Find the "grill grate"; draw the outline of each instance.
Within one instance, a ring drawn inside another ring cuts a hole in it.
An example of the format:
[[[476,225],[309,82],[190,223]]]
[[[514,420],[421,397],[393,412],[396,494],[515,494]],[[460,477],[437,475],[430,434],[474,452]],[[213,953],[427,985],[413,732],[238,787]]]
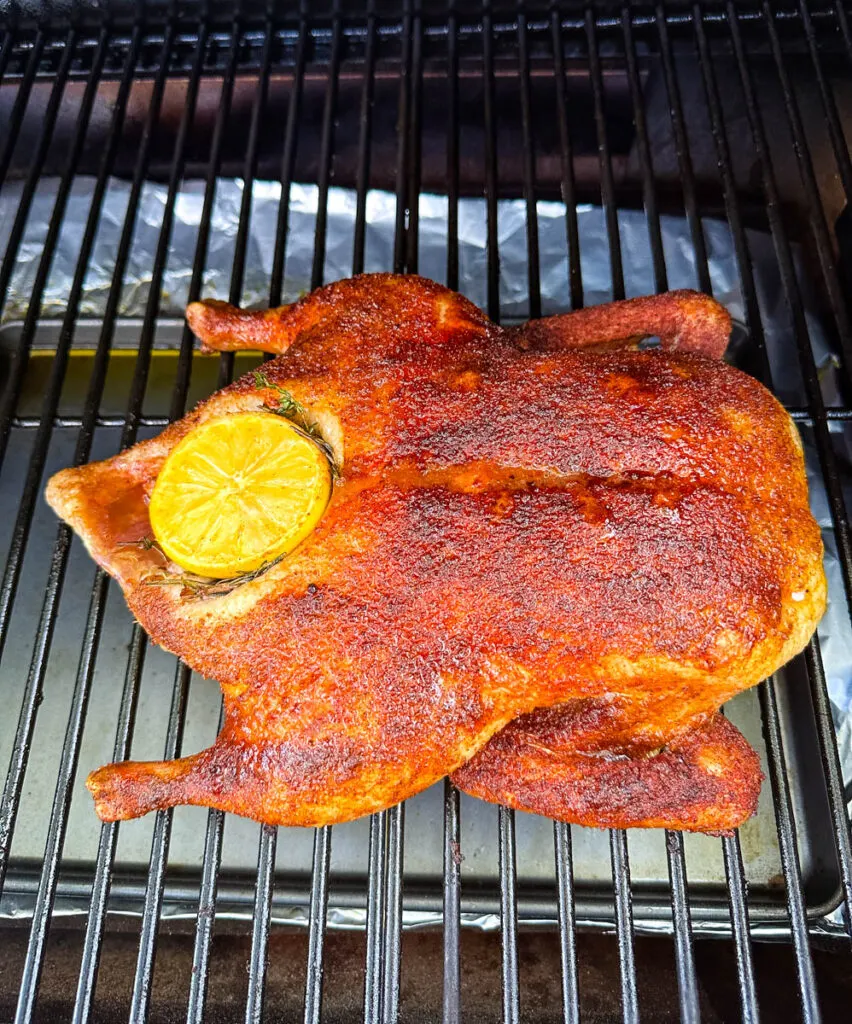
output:
[[[486,309],[501,319],[500,200],[520,197],[525,209],[529,314],[540,315],[548,255],[542,250],[538,202],[558,197],[564,204],[567,256],[565,308],[584,304],[579,208],[592,201],[602,209],[613,299],[632,289],[623,257],[620,212],[630,206],[644,210],[654,287],[670,287],[662,218],[671,211],[686,218],[698,287],[713,290],[705,220],[722,215],[730,227],[748,334],[739,364],[771,387],[776,370],[750,232],[760,227],[770,235],[804,396],[788,406],[817,451],[846,598],[852,595],[852,551],[839,437],[852,412],[844,400],[825,400],[798,253],[805,253],[825,331],[835,346],[839,394],[849,394],[852,341],[841,211],[852,188],[844,96],[852,45],[848,15],[842,4],[771,4],[730,3],[465,10],[414,6],[290,16],[235,14],[228,21],[6,26],[0,47],[0,104],[7,114],[0,151],[0,185],[21,189],[0,265],[0,311],[10,300],[35,196],[46,179],[59,181],[0,401],[0,460],[25,466],[14,500],[0,598],[0,657],[7,657],[15,607],[40,583],[24,571],[55,433],[71,431],[77,464],[91,458],[101,430],[118,430],[122,447],[184,413],[198,361],[188,329],[179,330],[167,417],[146,411],[179,192],[189,176],[203,179],[203,200],[188,291],[190,301],[203,291],[219,181],[233,173],[243,182],[228,294],[238,304],[245,293],[255,181],[282,182],[267,291],[273,306],[287,293],[292,183],[315,182],[318,200],[309,285],[322,285],[328,256],[330,188],[339,184],[354,190],[353,273],[367,265],[369,191],[391,183],[396,197],[394,242],[385,269],[416,272],[420,250],[419,198],[429,187],[447,196],[445,281],[460,285],[460,204],[467,195],[484,196]],[[776,895],[750,894],[740,836],[717,841],[725,889],[688,885],[689,847],[679,833],[665,833],[666,893],[631,880],[628,834],[610,832],[611,887],[591,893],[575,882],[573,829],[553,825],[554,883],[536,896],[525,882],[514,813],[501,807],[496,817],[497,899],[464,882],[460,796],[447,781],[443,787],[442,885],[434,894],[404,872],[405,806],[370,819],[364,887],[335,883],[331,827],[315,830],[309,886],[300,891],[281,881],[279,830],[258,828],[255,879],[250,883],[223,865],[225,815],[209,811],[199,869],[190,879],[169,875],[173,811],[155,815],[148,866],[141,876],[120,861],[118,825],[102,825],[93,862],[67,863],[63,854],[111,589],[102,571],[94,575],[73,684],[67,673],[67,718],[41,863],[18,863],[13,847],[43,703],[52,647],[73,547],[67,528],[55,530],[25,681],[5,672],[0,682],[17,717],[0,808],[0,907],[12,917],[24,906],[30,934],[16,993],[0,993],[19,1021],[34,1020],[57,898],[85,909],[72,1020],[96,1016],[99,965],[113,916],[135,900],[140,941],[128,1012],[139,1021],[151,1012],[155,961],[166,908],[189,905],[194,922],[187,1020],[206,1019],[217,913],[239,913],[252,919],[245,1019],[263,1018],[271,931],[279,899],[305,905],[308,942],[303,1019],[321,1020],[329,907],[360,908],[365,931],[364,1018],[394,1021],[400,1012],[404,913],[441,912],[443,923],[443,1020],[462,1018],[462,922],[483,911],[499,915],[503,1020],[519,1022],[524,1011],[519,932],[531,918],[557,925],[564,1020],[580,1020],[577,925],[606,924],[616,932],[623,1017],[639,1018],[635,932],[647,926],[672,932],[681,1019],[700,1019],[694,933],[714,926],[732,937],[742,1019],[760,1016],[751,937],[765,925],[791,941],[802,1017],[821,1019],[811,942],[846,945],[852,935],[852,842],[820,643],[815,637],[800,660],[806,697],[817,759],[808,766],[810,791],[826,810],[828,844],[817,857],[835,866],[836,891],[816,898],[809,892],[796,778],[790,769],[799,733],[791,730],[788,686],[781,678],[760,684],[759,700],[782,875]],[[123,416],[103,411],[139,208],[148,182],[164,182],[166,195]],[[129,179],[129,196],[81,408],[69,415],[63,399],[108,190],[115,175]],[[75,181],[91,177],[91,200],[37,416],[24,411],[47,287]],[[140,627],[133,625],[115,718],[113,760],[125,759],[146,723],[139,715],[148,644]],[[165,757],[180,755],[193,685],[188,668],[175,664],[170,707],[161,709]],[[656,115],[648,97],[650,75],[660,84],[674,157],[668,176],[660,172]],[[469,90],[481,90],[480,156],[472,159]],[[216,387],[233,379],[234,355],[221,356]],[[804,96],[825,122],[825,138],[811,130]],[[624,120],[636,158],[631,171],[618,131]],[[518,100],[504,110],[506,81]],[[760,181],[743,180],[746,160]],[[577,104],[589,123],[577,127]]]

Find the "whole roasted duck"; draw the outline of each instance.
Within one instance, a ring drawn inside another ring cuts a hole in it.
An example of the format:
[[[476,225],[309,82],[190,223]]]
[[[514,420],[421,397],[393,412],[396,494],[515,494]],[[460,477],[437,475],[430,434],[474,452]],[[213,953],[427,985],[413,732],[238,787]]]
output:
[[[726,311],[711,299],[689,291],[627,301],[501,330],[464,298],[418,276],[367,275],[330,285],[285,308],[250,313],[213,300],[189,306],[187,319],[208,350],[259,349],[279,357],[215,395],[161,434],[108,460],[60,472],[49,482],[46,498],[122,588],[131,609],[153,640],[223,686],[226,723],[212,748],[176,761],[106,765],[87,780],[101,818],[114,821],[177,804],[209,805],[271,823],[311,826],[342,821],[393,805],[450,773],[462,790],[575,823],[725,831],[754,811],[761,779],[757,757],[717,708],[776,669],[804,647],[822,613],[826,599],[820,533],[809,509],[801,446],[791,418],[760,383],[720,361],[731,327]],[[283,392],[299,404],[340,467],[330,503],[316,530],[289,557],[231,590],[189,591],[161,553],[138,542],[150,534],[147,501],[167,454],[196,426],[214,417],[273,406]],[[661,348],[637,351],[639,339],[658,335]]]

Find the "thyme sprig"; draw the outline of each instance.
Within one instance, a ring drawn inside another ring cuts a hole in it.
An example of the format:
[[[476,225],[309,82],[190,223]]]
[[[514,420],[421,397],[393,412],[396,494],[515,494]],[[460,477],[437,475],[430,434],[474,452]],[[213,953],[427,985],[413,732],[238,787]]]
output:
[[[306,409],[289,391],[269,379],[263,371],[255,370],[253,374],[256,387],[276,392],[277,406],[265,406],[272,412],[289,420],[301,434],[313,442],[323,453],[329,463],[333,477],[338,479],[340,472],[333,448],[329,442],[324,438],[317,425],[309,420]]]
[[[156,550],[163,554],[162,549],[155,538],[147,536],[137,540],[117,542],[117,546],[122,547],[139,547],[145,550]]]
[[[186,595],[200,599],[206,599],[227,595],[237,588],[260,577],[286,556],[282,555],[274,559],[264,562],[256,569],[225,578],[213,578],[190,572],[173,573],[162,570],[145,578],[143,584],[149,586],[171,586],[178,585],[182,587],[182,596]],[[146,536],[137,540],[118,542],[119,547],[138,547],[145,551],[156,550],[165,558],[167,557],[154,537]]]
[[[151,586],[166,586],[181,585],[183,594],[187,592],[193,598],[204,600],[227,595],[237,588],[260,577],[283,559],[284,554],[274,559],[265,562],[255,569],[223,579],[216,579],[189,572],[178,574],[160,573],[145,579],[144,584]]]
[[[197,572],[168,572],[164,569],[144,579],[142,583],[147,587],[180,587],[192,597],[206,598],[213,597],[222,597],[246,583],[256,580],[265,572],[283,559],[283,554],[276,558],[272,558],[247,572],[241,572],[221,580],[201,575]],[[154,537],[142,537],[137,541],[119,541],[118,546],[122,548],[140,548],[144,551],[159,551],[164,558],[168,557]]]

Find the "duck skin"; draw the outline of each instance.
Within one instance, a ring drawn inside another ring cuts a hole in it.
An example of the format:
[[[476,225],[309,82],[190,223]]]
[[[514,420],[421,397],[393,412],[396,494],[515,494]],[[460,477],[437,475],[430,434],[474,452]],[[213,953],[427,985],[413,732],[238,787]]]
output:
[[[450,773],[468,791],[566,819],[601,825],[653,824],[724,832],[752,812],[761,779],[756,757],[735,729],[715,714],[723,702],[775,670],[805,646],[825,606],[820,533],[809,511],[801,446],[794,425],[766,388],[720,361],[730,329],[727,314],[714,300],[688,291],[618,303],[502,330],[462,297],[417,276],[365,275],[325,287],[290,307],[254,313],[211,301],[189,306],[187,321],[208,350],[262,349],[279,357],[207,400],[164,432],[105,461],[61,471],[48,482],[47,500],[121,586],[129,606],[153,640],[223,686],[226,722],[213,747],[180,760],[108,765],[88,777],[99,816],[111,821],[182,803],[212,806],[274,824],[317,825],[343,821],[393,805]],[[314,532],[288,558],[238,587],[201,596],[182,584],[179,569],[140,541],[151,535],[146,503],[165,457],[191,429],[212,417],[275,406],[283,391],[296,400],[331,447],[340,470],[328,509]],[[651,334],[661,338],[660,349],[638,351],[635,342]]]
[[[580,825],[621,828],[662,827],[727,835],[755,812],[763,776],[757,756],[739,731],[718,712],[655,748],[628,733],[635,714],[617,698],[580,700],[536,711],[513,720],[451,777],[457,788],[481,799]]]

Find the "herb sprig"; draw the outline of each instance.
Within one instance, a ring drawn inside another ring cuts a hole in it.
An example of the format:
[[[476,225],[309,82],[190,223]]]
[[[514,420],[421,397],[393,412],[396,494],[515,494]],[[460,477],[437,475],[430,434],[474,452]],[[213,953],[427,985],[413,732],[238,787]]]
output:
[[[162,549],[154,537],[146,537],[136,540],[116,542],[118,547],[139,547],[146,551],[151,550],[156,550],[163,554]]]
[[[222,579],[208,577],[191,572],[171,573],[162,570],[144,579],[143,584],[150,586],[168,586],[179,585],[191,596],[202,600],[229,594],[236,588],[261,576],[286,556],[282,555],[277,558],[264,562],[256,569]],[[167,558],[161,547],[154,537],[147,536],[137,540],[118,542],[119,547],[138,547],[145,551],[155,550]]]
[[[340,472],[333,448],[321,433],[317,425],[309,420],[307,410],[289,391],[269,379],[267,375],[258,369],[253,374],[255,386],[272,391],[277,395],[277,406],[266,406],[270,411],[287,419],[305,436],[320,448],[329,463],[333,477],[338,479]]]
[[[221,579],[210,578],[189,572],[177,574],[162,573],[146,578],[145,584],[151,586],[165,586],[180,585],[191,597],[203,600],[227,595],[237,588],[260,577],[283,559],[284,554],[277,558],[263,563],[254,570]]]

